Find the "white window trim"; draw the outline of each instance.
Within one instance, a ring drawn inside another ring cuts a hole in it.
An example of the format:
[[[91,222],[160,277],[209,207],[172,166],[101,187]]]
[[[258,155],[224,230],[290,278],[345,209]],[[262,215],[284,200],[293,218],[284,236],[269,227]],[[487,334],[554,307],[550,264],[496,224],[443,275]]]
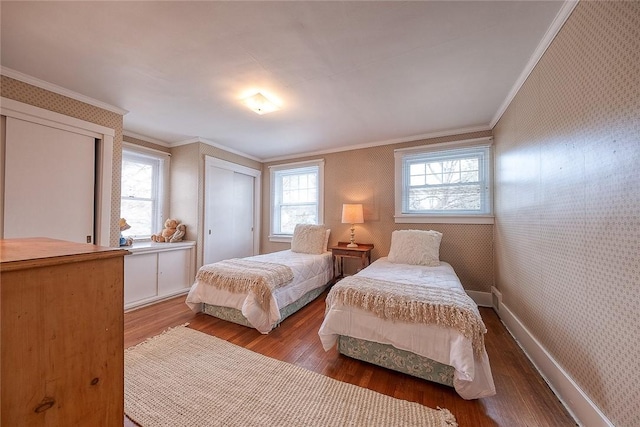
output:
[[[402,212],[403,176],[403,158],[409,155],[458,148],[471,147],[479,145],[491,145],[493,138],[490,137],[479,138],[441,143],[422,146],[399,149],[394,150],[395,166],[395,212],[394,217],[395,223],[440,223],[463,224],[494,224],[493,205],[493,155],[491,149],[489,156],[489,178],[490,184],[488,201],[490,209],[490,214],[480,214],[476,215],[470,214],[406,214]]]
[[[314,166],[318,166],[318,224],[324,224],[324,159],[313,160],[269,166],[270,174],[270,191],[269,224],[269,242],[275,242],[290,243],[293,236],[292,234],[274,234],[274,222],[275,186],[274,173],[279,171]]]
[[[162,195],[159,200],[158,215],[159,228],[156,232],[152,230],[152,233],[156,233],[160,231],[164,225],[164,221],[169,217],[169,199],[170,201],[169,186],[170,160],[171,154],[166,152],[123,141],[123,156],[125,150],[136,153],[164,160],[160,175],[160,179],[158,185],[161,187]],[[148,237],[142,237],[134,238],[134,241],[138,242],[151,241],[150,236]]]

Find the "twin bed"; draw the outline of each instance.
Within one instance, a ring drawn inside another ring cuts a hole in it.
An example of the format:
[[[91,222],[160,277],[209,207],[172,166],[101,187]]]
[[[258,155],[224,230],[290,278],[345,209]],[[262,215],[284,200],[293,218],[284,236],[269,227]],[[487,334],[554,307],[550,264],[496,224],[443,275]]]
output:
[[[200,311],[219,318],[257,329],[261,333],[266,334],[286,318],[316,298],[333,282],[333,266],[331,253],[326,250],[330,231],[322,226],[299,224],[295,229],[291,249],[247,258],[221,261],[201,267],[187,297],[186,303],[193,311]]]
[[[496,394],[483,338],[486,331],[476,305],[464,291],[452,267],[443,261],[439,266],[429,267],[407,264],[392,263],[386,258],[380,258],[357,274],[346,278],[336,284],[327,296],[327,310],[319,335],[325,351],[337,344],[339,352],[351,357],[435,382],[454,387],[458,394],[465,399],[476,399]]]
[[[389,256],[379,259],[353,276],[346,277],[333,286],[327,297],[325,318],[318,333],[323,346],[327,351],[337,345],[339,352],[351,357],[428,380],[454,387],[458,394],[465,399],[475,399],[495,395],[495,389],[484,341],[485,328],[476,305],[466,293],[452,267],[439,259],[440,233],[433,231],[402,230],[393,232]],[[327,232],[319,249],[320,232],[318,226],[305,226],[302,241],[313,240],[315,244],[301,246],[295,232],[291,250],[247,258],[250,267],[267,264],[267,275],[283,276],[283,271],[273,272],[277,265],[289,266],[293,274],[288,283],[286,276],[281,284],[262,287],[242,286],[246,290],[240,293],[237,288],[212,285],[210,278],[224,275],[224,268],[233,269],[234,265],[222,266],[222,270],[216,270],[216,264],[202,267],[186,301],[192,308],[220,318],[253,327],[266,334],[285,318],[321,294],[332,281],[333,267],[331,253],[326,251]],[[271,292],[260,293],[260,289],[271,289]],[[206,272],[213,269],[213,275]]]

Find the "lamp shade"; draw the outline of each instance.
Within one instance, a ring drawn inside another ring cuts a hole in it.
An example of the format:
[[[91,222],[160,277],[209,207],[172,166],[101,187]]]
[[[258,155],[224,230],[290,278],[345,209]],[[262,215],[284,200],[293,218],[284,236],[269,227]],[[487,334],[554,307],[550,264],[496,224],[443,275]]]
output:
[[[342,215],[342,223],[354,224],[359,223],[364,223],[363,212],[363,208],[362,204],[343,204]]]

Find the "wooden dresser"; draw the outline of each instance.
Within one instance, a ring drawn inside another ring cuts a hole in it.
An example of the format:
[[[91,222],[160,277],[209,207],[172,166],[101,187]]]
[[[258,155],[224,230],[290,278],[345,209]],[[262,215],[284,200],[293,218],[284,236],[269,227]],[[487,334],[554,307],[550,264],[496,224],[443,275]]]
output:
[[[124,250],[43,238],[0,240],[0,426],[123,426],[124,382],[123,329],[123,292]]]

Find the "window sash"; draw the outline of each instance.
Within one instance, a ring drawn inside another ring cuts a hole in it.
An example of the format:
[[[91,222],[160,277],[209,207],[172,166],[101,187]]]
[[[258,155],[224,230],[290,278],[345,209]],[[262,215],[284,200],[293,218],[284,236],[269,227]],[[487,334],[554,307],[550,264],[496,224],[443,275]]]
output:
[[[135,189],[131,192],[127,190],[127,181],[132,178],[126,176],[125,168],[123,167],[122,179],[121,206],[121,217],[125,217],[131,228],[122,232],[122,236],[131,237],[137,240],[149,239],[152,234],[161,230],[164,221],[165,193],[164,187],[166,168],[166,161],[164,156],[138,151],[132,148],[124,148],[122,155],[123,166],[126,162],[135,163],[151,167],[150,182],[144,184],[148,190],[138,194]]]
[[[270,237],[290,238],[293,234],[295,224],[300,223],[318,224],[322,223],[322,171],[323,161],[313,161],[296,164],[275,166],[271,168],[272,192],[272,216]],[[285,181],[288,181],[289,188],[285,188]]]
[[[491,145],[488,137],[477,140],[463,141],[456,143],[435,144],[431,146],[417,147],[396,151],[396,219],[406,218],[400,222],[411,222],[409,218],[432,217],[492,216],[491,181]],[[448,171],[445,166],[451,167]]]

